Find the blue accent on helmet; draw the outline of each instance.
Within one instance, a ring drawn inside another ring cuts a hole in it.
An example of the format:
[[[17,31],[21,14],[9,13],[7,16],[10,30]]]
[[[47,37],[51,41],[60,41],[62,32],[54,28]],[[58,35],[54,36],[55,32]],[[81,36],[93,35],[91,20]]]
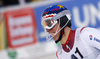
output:
[[[45,9],[42,15],[43,16],[45,16],[47,14],[54,14],[54,13],[58,14],[60,12],[64,10],[66,10],[68,9],[61,5],[54,5],[52,6],[51,6]]]

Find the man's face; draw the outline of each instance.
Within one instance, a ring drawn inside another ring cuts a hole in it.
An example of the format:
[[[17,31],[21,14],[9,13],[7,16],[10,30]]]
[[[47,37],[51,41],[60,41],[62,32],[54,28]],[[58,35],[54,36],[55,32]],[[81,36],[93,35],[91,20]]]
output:
[[[52,29],[46,29],[49,32],[49,34],[52,34],[51,37],[53,37],[53,40],[55,40],[55,41],[58,40],[60,34],[60,32],[58,32],[62,28],[59,26],[59,23],[56,24]],[[55,36],[54,35],[57,31],[58,33]],[[57,28],[58,28],[58,31]],[[53,33],[53,34],[52,33]],[[54,36],[54,37],[53,37]]]

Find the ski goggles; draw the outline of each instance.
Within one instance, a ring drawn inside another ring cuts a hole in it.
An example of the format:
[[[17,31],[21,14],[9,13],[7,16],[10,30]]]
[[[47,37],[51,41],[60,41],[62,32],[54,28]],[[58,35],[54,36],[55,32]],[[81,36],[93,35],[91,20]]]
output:
[[[54,27],[57,23],[57,19],[59,19],[64,16],[66,15],[69,20],[72,18],[70,18],[71,14],[69,10],[65,10],[52,17],[45,18],[47,17],[45,15],[43,19],[42,17],[42,24],[45,29],[50,29]]]
[[[53,28],[57,23],[57,21],[56,21],[51,17],[48,18],[42,21],[42,24],[44,28],[49,29]]]

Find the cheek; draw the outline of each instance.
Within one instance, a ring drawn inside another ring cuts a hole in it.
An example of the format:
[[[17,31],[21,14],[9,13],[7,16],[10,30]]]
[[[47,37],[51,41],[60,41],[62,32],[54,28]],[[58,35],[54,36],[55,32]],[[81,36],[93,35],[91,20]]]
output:
[[[60,33],[59,31],[53,38],[55,41],[58,40]]]
[[[57,32],[60,30],[60,27],[58,23],[53,29],[54,32],[58,31]]]
[[[58,25],[60,24],[58,24],[52,29],[54,34],[55,33],[57,32],[59,33],[57,33],[53,38],[55,41],[58,40],[60,33],[60,32],[58,32],[58,31],[62,28]],[[59,27],[58,28],[58,26],[59,26]],[[58,29],[59,30],[57,30],[57,29]]]

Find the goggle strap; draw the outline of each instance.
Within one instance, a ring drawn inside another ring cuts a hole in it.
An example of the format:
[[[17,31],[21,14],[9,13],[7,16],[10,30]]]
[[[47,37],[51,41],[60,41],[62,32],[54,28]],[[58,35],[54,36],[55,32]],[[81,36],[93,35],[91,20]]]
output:
[[[68,17],[72,15],[71,14],[69,10],[65,10],[59,13],[53,17],[51,17],[55,20],[56,20],[66,15],[70,21],[70,18]],[[67,16],[68,14],[69,16]]]

